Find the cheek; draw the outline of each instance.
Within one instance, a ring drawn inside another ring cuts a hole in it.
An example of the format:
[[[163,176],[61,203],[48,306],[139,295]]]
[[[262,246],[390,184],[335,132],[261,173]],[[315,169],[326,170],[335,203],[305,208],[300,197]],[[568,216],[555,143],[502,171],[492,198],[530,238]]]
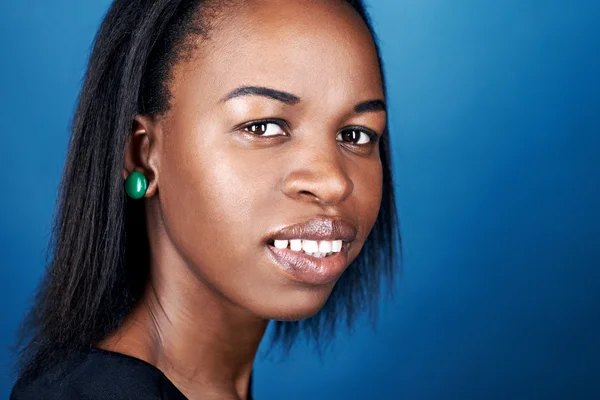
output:
[[[269,175],[257,160],[248,159],[248,153],[241,152],[227,141],[227,133],[211,135],[198,135],[171,139],[170,145],[165,148],[165,161],[161,162],[160,199],[165,227],[173,243],[192,266],[206,278],[217,284],[231,279],[232,269],[239,268],[236,276],[241,277],[248,272],[248,268],[242,268],[247,256],[255,252],[260,243],[260,237],[253,232],[253,221],[260,220],[270,192],[270,182],[273,172]]]
[[[375,223],[381,206],[383,181],[381,161],[375,160],[372,165],[367,166],[363,165],[356,167],[354,183],[354,194],[356,203],[356,214],[359,218],[359,224],[364,241],[367,237]]]

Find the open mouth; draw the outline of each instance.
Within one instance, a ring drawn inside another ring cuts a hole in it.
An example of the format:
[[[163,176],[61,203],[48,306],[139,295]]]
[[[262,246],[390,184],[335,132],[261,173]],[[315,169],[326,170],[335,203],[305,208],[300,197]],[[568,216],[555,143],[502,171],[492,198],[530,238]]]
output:
[[[301,223],[287,226],[271,232],[263,240],[269,256],[276,266],[294,280],[302,283],[320,286],[331,284],[338,280],[347,267],[349,258],[349,250],[357,237],[358,231],[356,224],[342,217],[318,216]]]
[[[312,240],[302,239],[280,240],[272,239],[267,242],[268,245],[278,249],[287,250],[294,252],[302,253],[317,258],[324,258],[329,257],[337,253],[341,252],[344,247],[346,247],[347,243],[340,240]]]

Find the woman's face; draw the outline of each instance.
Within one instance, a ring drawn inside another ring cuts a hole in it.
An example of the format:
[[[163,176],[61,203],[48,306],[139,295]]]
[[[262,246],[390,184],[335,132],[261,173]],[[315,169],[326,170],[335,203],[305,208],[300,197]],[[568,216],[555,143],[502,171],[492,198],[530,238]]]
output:
[[[158,123],[156,172],[160,218],[169,245],[196,280],[241,307],[267,319],[300,319],[312,315],[323,306],[341,273],[359,253],[378,216],[382,191],[382,170],[377,142],[386,124],[382,84],[375,48],[367,28],[358,14],[345,1],[290,1],[263,0],[240,2],[215,24],[207,39],[199,40],[199,46],[174,66],[170,87],[172,96],[170,110]],[[299,243],[308,253],[319,249],[333,254],[323,258],[295,251]],[[288,232],[277,233],[281,228],[312,222]],[[297,240],[326,239],[323,243]],[[342,251],[333,252],[339,244],[343,240]]]

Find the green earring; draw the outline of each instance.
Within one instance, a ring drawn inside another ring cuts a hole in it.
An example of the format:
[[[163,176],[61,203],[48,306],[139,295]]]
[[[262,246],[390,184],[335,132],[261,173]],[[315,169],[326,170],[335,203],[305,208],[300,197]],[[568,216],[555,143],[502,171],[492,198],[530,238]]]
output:
[[[146,178],[140,171],[134,171],[130,174],[129,174],[125,182],[125,187],[127,195],[131,198],[136,199],[140,199],[145,195],[147,188],[148,183]]]

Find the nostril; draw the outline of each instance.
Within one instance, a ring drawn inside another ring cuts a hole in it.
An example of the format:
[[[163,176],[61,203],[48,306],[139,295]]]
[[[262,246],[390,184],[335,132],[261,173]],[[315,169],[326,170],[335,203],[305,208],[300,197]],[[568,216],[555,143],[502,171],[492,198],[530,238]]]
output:
[[[350,195],[353,189],[353,183],[344,171],[329,168],[325,167],[316,171],[298,170],[293,173],[286,175],[282,184],[281,191],[287,196],[293,199],[303,201],[317,202],[323,205],[332,205],[344,200]]]
[[[313,199],[319,200],[319,198],[313,191],[307,190],[303,190],[299,192],[299,196],[301,197],[305,197]]]

